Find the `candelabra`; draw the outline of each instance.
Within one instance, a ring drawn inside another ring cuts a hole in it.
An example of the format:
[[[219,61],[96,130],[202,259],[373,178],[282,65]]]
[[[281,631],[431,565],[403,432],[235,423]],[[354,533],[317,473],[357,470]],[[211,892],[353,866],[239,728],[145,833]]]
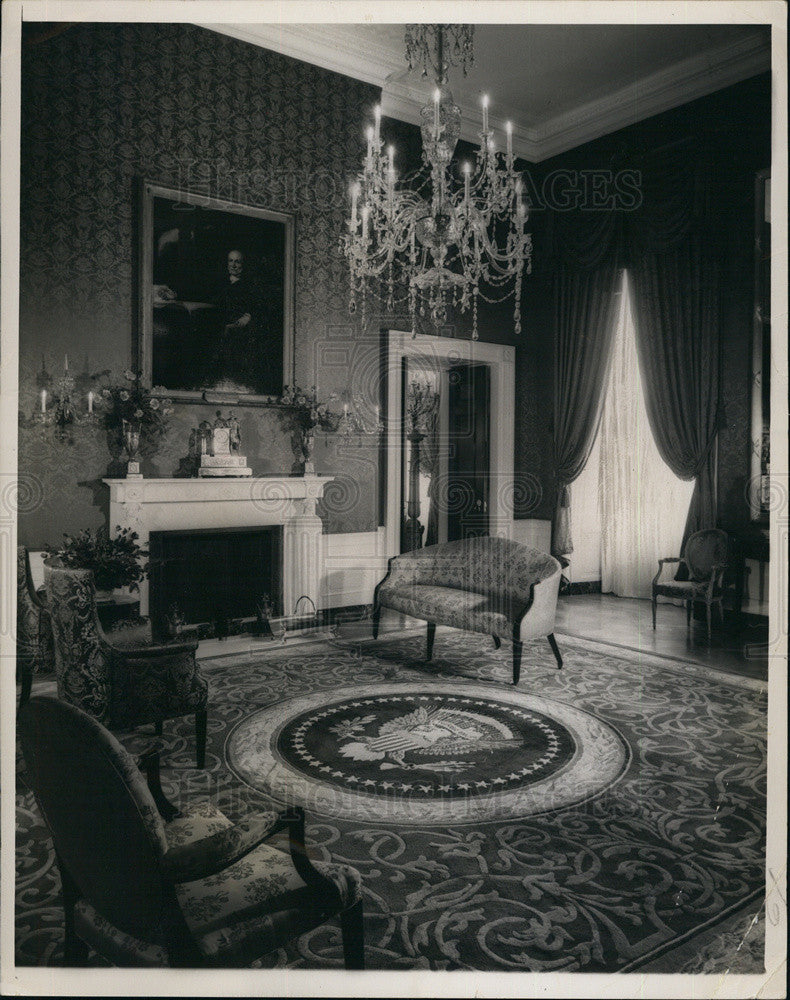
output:
[[[343,411],[339,418],[336,432],[347,439],[353,436],[370,436],[381,435],[385,429],[378,404],[373,407],[373,416],[368,415],[370,408],[361,395],[353,393],[347,390],[337,397],[343,400]]]
[[[447,69],[454,58],[463,62],[464,72],[471,52],[471,30],[462,26],[413,26],[424,30],[407,34],[407,55],[410,66],[422,62],[424,75],[430,65],[437,74],[433,102],[421,108],[422,168],[407,186],[398,186],[393,145],[384,150],[380,134],[381,108],[375,107],[374,123],[367,131],[367,150],[363,168],[351,186],[351,213],[341,245],[350,266],[350,312],[355,313],[360,304],[365,323],[368,293],[376,289],[389,311],[394,311],[396,296],[405,293],[414,329],[417,315],[429,315],[435,326],[445,322],[450,302],[463,313],[472,308],[473,338],[478,337],[478,299],[496,303],[514,294],[514,328],[520,334],[521,276],[531,271],[532,241],[525,228],[528,215],[521,180],[514,168],[511,123],[506,126],[506,152],[497,151],[493,130],[489,128],[487,96],[482,100],[482,127],[474,160],[459,165],[452,159],[460,133],[461,113],[447,85]],[[446,31],[456,41],[453,49],[444,44]]]
[[[44,362],[36,380],[38,392],[36,406],[30,416],[20,413],[19,418],[20,425],[27,428],[38,428],[41,434],[51,435],[62,442],[73,443],[72,430],[78,426],[94,426],[97,422],[97,416],[94,408],[95,396],[92,390],[86,393],[84,410],[75,389],[76,381],[69,368],[68,356],[65,356],[63,374],[55,381],[46,370]]]

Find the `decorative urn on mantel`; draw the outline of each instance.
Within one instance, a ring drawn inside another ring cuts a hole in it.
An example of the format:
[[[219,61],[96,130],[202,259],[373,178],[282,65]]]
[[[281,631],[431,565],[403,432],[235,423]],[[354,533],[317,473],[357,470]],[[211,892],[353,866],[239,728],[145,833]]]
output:
[[[124,419],[122,422],[122,431],[124,446],[128,459],[126,476],[129,478],[138,479],[143,478],[140,469],[140,463],[138,459],[138,454],[140,446],[140,424],[134,421],[129,421]]]

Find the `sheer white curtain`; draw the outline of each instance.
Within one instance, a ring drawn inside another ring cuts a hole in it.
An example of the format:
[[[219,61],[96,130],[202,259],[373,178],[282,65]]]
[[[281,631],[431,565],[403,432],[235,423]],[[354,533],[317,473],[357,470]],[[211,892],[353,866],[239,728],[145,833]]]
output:
[[[602,591],[624,597],[651,597],[651,582],[658,567],[658,558],[679,555],[685,522],[695,482],[679,480],[661,458],[654,442],[645,407],[640,378],[627,277],[624,273],[610,378],[605,396],[600,432],[599,494],[601,517],[601,571]]]

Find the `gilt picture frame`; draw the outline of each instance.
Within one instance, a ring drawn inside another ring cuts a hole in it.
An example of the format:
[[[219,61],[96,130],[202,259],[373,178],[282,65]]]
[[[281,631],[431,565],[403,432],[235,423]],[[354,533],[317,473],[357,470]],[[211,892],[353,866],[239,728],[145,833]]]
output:
[[[295,220],[293,214],[232,202],[143,180],[140,186],[138,360],[144,382],[176,400],[188,402],[268,404],[281,395],[284,384],[292,383],[293,360]]]

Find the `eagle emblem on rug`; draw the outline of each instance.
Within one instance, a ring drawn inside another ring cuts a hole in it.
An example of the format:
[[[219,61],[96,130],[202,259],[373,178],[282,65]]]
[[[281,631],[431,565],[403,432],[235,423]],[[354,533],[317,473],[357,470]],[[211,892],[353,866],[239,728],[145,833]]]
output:
[[[358,716],[331,727],[331,732],[341,740],[338,751],[344,757],[367,762],[379,761],[381,770],[393,768],[434,770],[438,769],[455,770],[472,766],[476,761],[462,758],[487,753],[492,750],[518,746],[522,743],[507,726],[473,712],[444,707],[421,706],[406,714],[383,722],[373,734],[363,731],[377,720],[375,715]]]

